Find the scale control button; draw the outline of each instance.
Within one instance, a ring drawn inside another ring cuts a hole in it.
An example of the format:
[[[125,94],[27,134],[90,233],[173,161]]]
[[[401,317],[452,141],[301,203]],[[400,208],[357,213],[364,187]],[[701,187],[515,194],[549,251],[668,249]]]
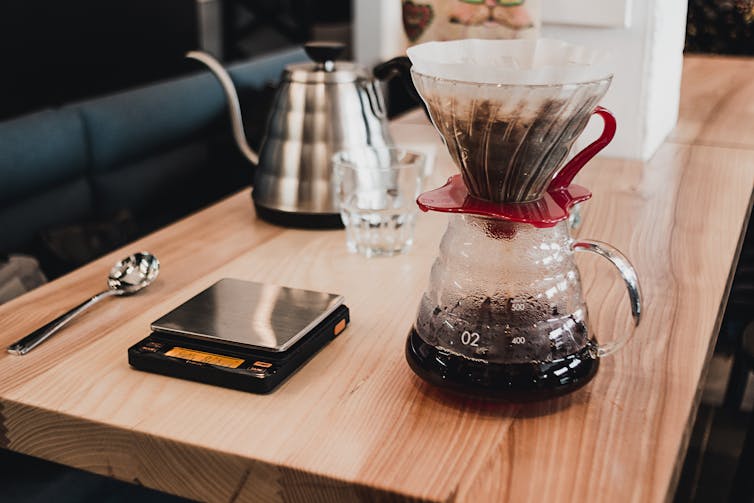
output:
[[[347,322],[345,318],[339,321],[335,326],[333,331],[335,336],[339,335],[346,327]]]
[[[139,348],[142,351],[152,352],[156,352],[164,346],[162,343],[154,341],[149,341],[145,343]]]
[[[265,378],[274,373],[272,368],[272,364],[268,362],[259,361],[255,361],[248,369],[248,370],[252,376],[260,378]]]

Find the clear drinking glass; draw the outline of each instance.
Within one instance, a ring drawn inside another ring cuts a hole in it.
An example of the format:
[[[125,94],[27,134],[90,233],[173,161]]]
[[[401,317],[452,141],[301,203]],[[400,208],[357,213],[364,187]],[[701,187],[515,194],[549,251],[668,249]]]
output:
[[[426,157],[423,153],[398,147],[343,150],[333,156],[333,178],[342,220],[345,226],[348,250],[368,256],[390,256],[406,252],[412,246],[416,217],[418,210],[416,199],[421,191],[421,183],[425,168]]]

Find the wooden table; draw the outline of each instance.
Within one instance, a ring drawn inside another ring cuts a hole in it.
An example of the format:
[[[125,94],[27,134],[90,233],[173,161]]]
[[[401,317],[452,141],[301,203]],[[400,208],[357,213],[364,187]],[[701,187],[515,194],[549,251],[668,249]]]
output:
[[[404,360],[403,348],[447,218],[440,214],[422,214],[419,219],[414,250],[405,256],[370,260],[345,252],[343,231],[286,230],[255,220],[247,190],[0,307],[1,344],[5,346],[101,288],[110,265],[124,254],[146,248],[158,255],[164,265],[158,282],[137,296],[107,301],[24,358],[0,353],[0,446],[194,499],[213,501],[322,501],[405,497],[438,501],[662,501],[672,496],[700,395],[699,386],[713,347],[754,188],[754,62],[700,57],[687,59],[679,127],[649,163],[597,158],[576,180],[595,192],[584,208],[581,236],[604,240],[624,251],[637,268],[643,287],[645,311],[641,327],[625,349],[605,360],[595,380],[583,390],[558,400],[522,406],[455,398],[429,387],[413,375]],[[149,323],[224,276],[343,293],[353,315],[349,328],[271,396],[259,396],[135,371],[128,367],[125,349],[147,335]],[[607,263],[586,257],[580,262],[594,327],[603,337],[628,328],[630,319],[623,286]],[[399,141],[437,142],[435,133],[415,117],[394,124]],[[438,184],[453,169],[445,152],[439,149],[433,183]]]

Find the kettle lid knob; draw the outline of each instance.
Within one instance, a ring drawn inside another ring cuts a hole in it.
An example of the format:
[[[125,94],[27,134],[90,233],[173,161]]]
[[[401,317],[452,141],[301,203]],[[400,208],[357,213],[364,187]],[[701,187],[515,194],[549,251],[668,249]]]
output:
[[[305,53],[314,61],[320,64],[325,71],[334,71],[334,60],[342,53],[345,48],[345,44],[338,42],[317,41],[304,44]]]

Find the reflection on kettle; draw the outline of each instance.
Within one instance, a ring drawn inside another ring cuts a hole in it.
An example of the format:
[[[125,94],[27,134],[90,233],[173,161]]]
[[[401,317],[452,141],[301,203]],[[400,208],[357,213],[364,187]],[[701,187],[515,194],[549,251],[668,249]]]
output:
[[[313,42],[305,45],[305,50],[313,62],[288,65],[283,73],[280,86],[275,96],[258,154],[251,149],[246,141],[238,98],[231,78],[222,66],[210,55],[195,50],[186,55],[205,64],[220,81],[228,102],[234,138],[241,152],[256,166],[252,194],[257,213],[261,218],[280,225],[314,228],[343,227],[332,187],[332,155],[339,150],[368,147],[381,148],[392,144],[387,125],[386,109],[379,85],[364,69],[354,63],[334,61],[345,47],[341,43]]]

